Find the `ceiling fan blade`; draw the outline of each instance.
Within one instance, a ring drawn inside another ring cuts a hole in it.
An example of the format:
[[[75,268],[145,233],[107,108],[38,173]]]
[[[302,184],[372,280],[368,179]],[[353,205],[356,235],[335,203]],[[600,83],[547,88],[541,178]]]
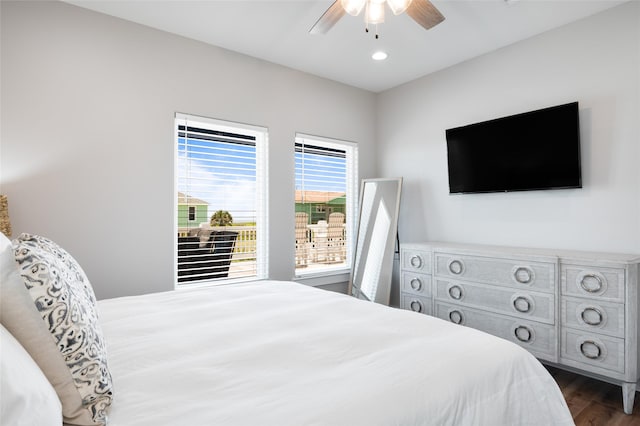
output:
[[[411,18],[427,30],[442,22],[445,18],[429,0],[413,0],[407,9],[406,12]]]
[[[340,0],[336,0],[319,19],[309,31],[312,34],[326,34],[337,22],[346,13],[344,9],[341,4]]]

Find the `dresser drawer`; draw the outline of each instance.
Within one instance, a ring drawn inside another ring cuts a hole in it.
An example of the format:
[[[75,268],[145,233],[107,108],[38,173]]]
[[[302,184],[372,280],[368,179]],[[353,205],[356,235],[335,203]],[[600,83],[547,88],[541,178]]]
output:
[[[402,269],[415,272],[428,274],[432,272],[431,263],[431,254],[429,251],[409,249],[402,249]]]
[[[625,370],[624,359],[624,340],[619,338],[611,337],[603,335],[564,328],[562,330],[561,355],[561,362],[586,370],[598,373],[598,369],[613,371],[623,374]]]
[[[531,292],[525,289],[517,289],[447,280],[436,278],[435,295],[436,299],[453,303],[482,309],[530,320],[539,321],[555,325],[555,295],[551,293],[541,293]]]
[[[401,274],[401,291],[404,293],[408,293],[427,297],[431,297],[431,276],[429,275],[421,274],[408,271],[403,271]]]
[[[482,283],[548,292],[554,292],[556,271],[556,263],[550,262],[538,262],[501,258],[492,258],[477,256],[451,254],[440,252],[435,252],[435,272],[437,276]]]
[[[589,268],[577,265],[563,264],[561,267],[561,284],[562,294],[583,297],[595,298],[603,300],[624,301],[625,293],[625,270],[622,268]]]
[[[402,293],[401,295],[400,308],[429,315],[432,315],[431,302],[431,298],[429,298],[408,294]]]
[[[616,337],[624,338],[625,332],[624,304],[618,303],[607,302],[582,298],[564,297],[561,303],[561,324],[568,327],[575,328],[587,331],[601,333]]]
[[[516,343],[526,349],[538,358],[557,363],[557,338],[555,326],[515,318],[466,307],[457,306],[436,300],[435,305],[435,316],[445,320],[478,329]]]

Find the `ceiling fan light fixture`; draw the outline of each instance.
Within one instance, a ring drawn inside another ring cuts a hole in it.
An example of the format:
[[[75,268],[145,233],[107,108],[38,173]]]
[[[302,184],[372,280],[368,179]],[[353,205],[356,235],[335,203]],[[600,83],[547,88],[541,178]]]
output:
[[[385,4],[384,0],[382,2],[373,0],[366,1],[366,9],[364,17],[366,24],[379,24],[384,22],[385,8]]]
[[[341,4],[344,10],[349,14],[353,16],[359,15],[362,10],[367,2],[367,0],[341,0]]]
[[[427,30],[442,22],[445,18],[436,7],[432,4],[430,0],[334,0],[331,5],[311,28],[308,33],[315,34],[325,34],[346,14],[357,16],[364,9],[365,30],[368,34],[370,25],[375,25],[375,38],[379,39],[378,28],[378,24],[384,23],[386,3],[395,15],[406,12],[412,20]],[[502,0],[505,1],[519,1],[517,0]]]
[[[406,11],[406,10],[410,5],[412,1],[413,0],[386,0],[388,4],[394,15],[398,15],[401,14]]]

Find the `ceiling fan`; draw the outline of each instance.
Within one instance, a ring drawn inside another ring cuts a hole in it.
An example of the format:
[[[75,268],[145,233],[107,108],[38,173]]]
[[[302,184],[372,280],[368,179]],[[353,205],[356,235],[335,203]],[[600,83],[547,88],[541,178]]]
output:
[[[356,17],[365,8],[364,18],[366,25],[365,29],[368,33],[370,24],[378,24],[384,22],[385,3],[389,6],[394,15],[398,15],[405,12],[415,21],[427,30],[442,22],[445,18],[433,5],[429,0],[336,0],[319,19],[309,31],[312,34],[326,34],[337,22],[341,18],[347,13]],[[376,38],[378,38],[377,29],[376,31]]]

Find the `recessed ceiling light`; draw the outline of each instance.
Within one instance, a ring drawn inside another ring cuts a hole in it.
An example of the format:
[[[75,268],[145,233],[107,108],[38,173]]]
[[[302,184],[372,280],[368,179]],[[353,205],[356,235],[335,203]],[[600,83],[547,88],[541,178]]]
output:
[[[384,60],[388,57],[387,53],[386,53],[382,51],[377,51],[372,55],[372,59],[377,60],[375,61],[380,61]]]

